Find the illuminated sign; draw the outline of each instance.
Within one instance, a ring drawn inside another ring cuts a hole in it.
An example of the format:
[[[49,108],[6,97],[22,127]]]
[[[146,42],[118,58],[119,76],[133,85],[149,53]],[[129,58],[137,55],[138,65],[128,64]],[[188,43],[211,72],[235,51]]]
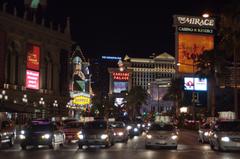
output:
[[[26,70],[26,88],[33,89],[37,89],[35,90],[39,89],[39,72],[28,70]]]
[[[195,34],[179,33],[178,36],[178,63],[180,64],[178,68],[178,72],[183,73],[192,73],[197,71],[197,69],[194,63],[194,60],[193,58],[194,56],[196,61],[197,59],[197,57],[202,54],[205,50],[210,50],[214,48],[214,36],[205,34],[206,35],[200,34],[201,35]]]
[[[113,79],[116,80],[120,80],[127,81],[129,78],[129,73],[124,72],[126,73],[122,72],[114,72],[113,75]]]
[[[76,96],[75,98],[74,96],[73,103],[73,104],[82,105],[90,104],[90,98],[85,96]]]
[[[123,91],[127,91],[128,89],[128,82],[115,82],[117,81],[113,82],[113,88],[114,86],[113,92],[116,93],[121,93]]]
[[[102,56],[102,59],[113,60],[121,60],[121,57],[111,56]]]
[[[198,28],[188,27],[184,27],[180,26],[179,28],[178,26],[178,31],[180,32],[184,32],[197,33],[212,34],[214,33],[214,30],[213,29],[205,28]]]
[[[40,57],[40,47],[36,45],[28,44],[27,47],[27,67],[28,69],[39,70],[39,65],[40,61],[39,63]]]
[[[207,79],[205,78],[198,78],[188,77],[184,77],[184,90],[190,90],[194,91],[192,90],[201,91],[207,91]]]
[[[177,26],[186,26],[199,27],[214,28],[215,26],[215,19],[213,18],[208,18],[192,16],[176,15],[174,17],[174,25]]]

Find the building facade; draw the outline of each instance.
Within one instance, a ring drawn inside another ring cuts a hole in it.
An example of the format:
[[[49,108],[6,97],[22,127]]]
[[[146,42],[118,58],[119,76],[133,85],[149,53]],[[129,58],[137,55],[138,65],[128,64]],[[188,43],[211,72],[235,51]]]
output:
[[[31,21],[27,20],[26,16],[22,17],[18,17],[15,9],[13,14],[6,13],[6,6],[5,4],[0,12],[0,88],[1,112],[23,113],[27,113],[31,114],[35,117],[64,116],[66,103],[67,103],[69,94],[69,63],[68,61],[73,43],[70,34],[69,18],[64,32],[60,32],[60,29],[55,30],[50,27],[45,27],[44,19],[42,19],[42,24],[38,24],[35,20]]]
[[[149,88],[150,83],[155,81],[156,79],[167,78],[172,79],[175,75],[175,58],[167,53],[163,53],[155,57],[149,58],[133,58],[129,57],[126,55],[124,59],[124,63],[127,67],[127,69],[129,69],[133,70],[132,79],[132,86],[140,86],[146,90],[150,89]]]

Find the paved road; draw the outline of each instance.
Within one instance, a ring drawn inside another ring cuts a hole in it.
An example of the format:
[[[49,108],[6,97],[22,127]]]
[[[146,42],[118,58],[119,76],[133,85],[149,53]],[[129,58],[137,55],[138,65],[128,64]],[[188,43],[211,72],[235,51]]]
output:
[[[22,151],[19,146],[20,145],[15,145],[13,148],[9,149],[6,147],[2,147],[0,150],[0,158],[3,159],[126,159],[148,159],[146,158],[155,159],[191,159],[239,159],[240,153],[238,152],[213,152],[207,144],[199,144],[197,141],[197,136],[196,132],[190,131],[181,131],[179,145],[177,150],[157,149],[151,149],[146,150],[144,146],[144,137],[136,137],[131,140],[129,140],[128,144],[121,143],[117,143],[112,147],[108,149],[96,147],[80,150],[77,149],[77,145],[66,145],[62,148],[55,150],[50,150],[46,147],[40,148],[33,148],[26,151]]]

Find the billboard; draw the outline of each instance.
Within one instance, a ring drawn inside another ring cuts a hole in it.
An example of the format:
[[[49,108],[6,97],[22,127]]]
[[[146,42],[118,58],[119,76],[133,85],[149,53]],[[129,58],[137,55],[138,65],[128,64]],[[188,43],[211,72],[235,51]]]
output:
[[[39,90],[37,89],[39,89],[39,72],[36,71],[26,70],[26,88],[31,89]]]
[[[184,77],[184,90],[188,90],[193,91],[193,90],[198,91],[207,91],[207,79],[205,78],[198,78],[188,77]]]
[[[206,50],[210,50],[214,48],[214,37],[213,35],[201,34],[195,34],[179,33],[178,36],[178,63],[180,64],[178,68],[178,72],[181,73],[193,73],[197,71],[197,68],[195,67],[194,66],[193,58],[195,57],[195,59]]]
[[[113,88],[114,86],[113,91],[115,93],[121,93],[123,91],[127,91],[128,89],[128,82],[118,82],[114,81],[113,84]]]
[[[27,47],[27,68],[30,69],[35,70],[39,70],[39,66],[40,54],[40,47],[36,45],[32,44],[28,44]]]
[[[90,104],[90,97],[81,95],[79,96],[74,97],[73,102],[75,104],[79,105],[83,105]]]

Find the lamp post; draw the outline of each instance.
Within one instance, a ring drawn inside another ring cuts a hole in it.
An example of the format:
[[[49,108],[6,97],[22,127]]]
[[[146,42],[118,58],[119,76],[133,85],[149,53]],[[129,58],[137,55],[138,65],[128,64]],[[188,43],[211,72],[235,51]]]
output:
[[[193,84],[192,99],[192,106],[193,120],[195,121],[196,118],[195,113],[195,65],[196,59],[197,57],[195,53],[194,52],[191,56],[193,63],[192,67],[193,65]]]
[[[43,108],[40,108],[42,109],[41,113],[42,111],[42,118],[45,118],[45,110],[43,110],[44,104],[45,106],[45,102],[43,98],[41,97],[39,101],[39,105]]]
[[[58,109],[58,104],[57,100],[54,100],[53,104],[54,112],[55,117],[57,113],[56,114],[56,109]]]

